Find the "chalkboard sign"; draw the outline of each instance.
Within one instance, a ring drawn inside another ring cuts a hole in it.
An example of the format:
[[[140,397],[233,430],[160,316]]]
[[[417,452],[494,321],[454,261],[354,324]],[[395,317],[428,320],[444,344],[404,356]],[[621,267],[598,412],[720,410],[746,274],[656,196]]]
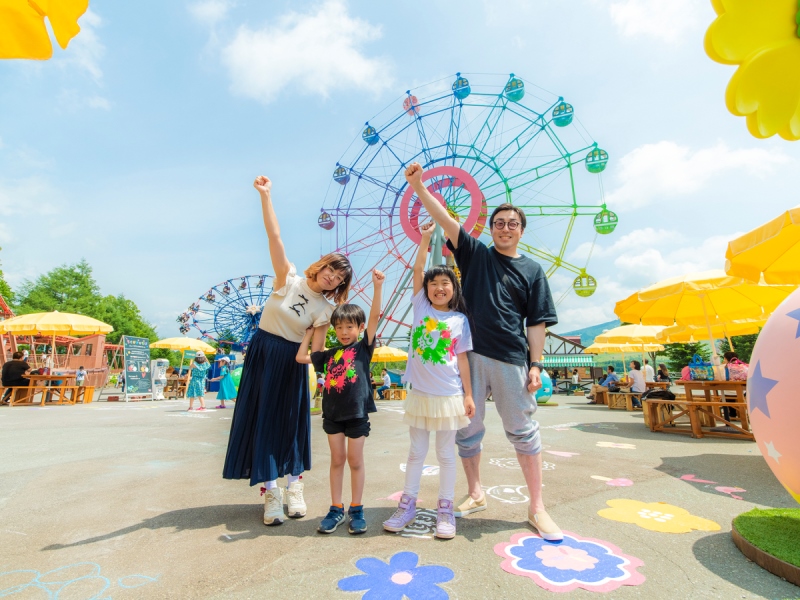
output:
[[[152,385],[150,369],[151,362],[150,353],[150,341],[146,338],[123,336],[123,346],[125,381],[125,395],[127,400],[128,396],[152,396]]]

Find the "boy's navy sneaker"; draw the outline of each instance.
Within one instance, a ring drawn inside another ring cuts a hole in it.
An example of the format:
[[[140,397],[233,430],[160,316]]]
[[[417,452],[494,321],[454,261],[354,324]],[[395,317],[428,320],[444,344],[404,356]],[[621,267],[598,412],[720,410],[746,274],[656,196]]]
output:
[[[336,529],[345,519],[344,513],[344,509],[336,506],[331,506],[327,515],[321,522],[318,528],[319,533],[333,533]]]
[[[364,518],[363,505],[359,505],[357,506],[351,506],[348,511],[349,521],[349,534],[360,534],[367,531],[367,525]]]

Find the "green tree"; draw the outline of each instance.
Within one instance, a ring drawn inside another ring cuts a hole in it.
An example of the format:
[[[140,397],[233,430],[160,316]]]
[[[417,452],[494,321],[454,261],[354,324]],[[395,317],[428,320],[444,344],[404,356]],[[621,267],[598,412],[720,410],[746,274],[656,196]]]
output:
[[[137,305],[131,300],[122,295],[114,295],[102,296],[98,285],[92,275],[92,269],[84,259],[74,265],[62,265],[39,277],[33,282],[27,281],[22,284],[18,296],[17,310],[19,314],[55,311],[75,313],[93,317],[114,327],[114,331],[107,336],[108,343],[119,343],[123,335],[143,337],[155,342],[157,336],[154,327],[143,318]],[[172,359],[172,355],[156,356],[160,351],[153,351],[152,356]]]
[[[2,269],[0,269],[0,294],[5,300],[5,301],[9,306],[14,304],[14,297],[13,292],[11,288],[5,280],[4,275]]]
[[[736,354],[741,361],[749,364],[755,344],[758,338],[758,334],[749,334],[751,335],[734,336],[731,341],[733,342]],[[732,350],[726,338],[720,342],[720,352],[724,354],[726,352]]]
[[[665,350],[663,354],[666,357],[668,369],[673,373],[679,374],[681,370],[691,362],[693,356],[696,354],[700,355],[704,360],[709,360],[711,356],[711,352],[708,346],[701,342],[696,343],[682,344],[671,344],[665,345]]]
[[[84,259],[73,265],[62,265],[39,277],[34,282],[25,281],[19,289],[17,304],[17,313],[22,314],[55,311],[77,313],[97,318],[101,299],[98,286],[92,276],[92,269]]]

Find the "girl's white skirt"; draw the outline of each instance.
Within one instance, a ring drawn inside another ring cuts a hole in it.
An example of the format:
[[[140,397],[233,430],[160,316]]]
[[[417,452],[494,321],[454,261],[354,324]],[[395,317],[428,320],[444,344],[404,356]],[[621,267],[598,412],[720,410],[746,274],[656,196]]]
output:
[[[444,396],[426,394],[412,389],[408,393],[405,403],[404,423],[416,428],[432,431],[460,430],[470,424],[470,420],[466,416],[464,406],[464,398],[463,394]]]

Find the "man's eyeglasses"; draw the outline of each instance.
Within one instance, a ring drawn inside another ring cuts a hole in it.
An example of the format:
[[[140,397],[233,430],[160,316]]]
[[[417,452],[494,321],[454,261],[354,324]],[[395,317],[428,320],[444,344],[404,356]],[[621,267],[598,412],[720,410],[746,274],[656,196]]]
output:
[[[493,228],[501,230],[507,227],[509,231],[514,231],[520,226],[520,222],[511,220],[507,222],[502,220],[497,220],[493,222]]]

